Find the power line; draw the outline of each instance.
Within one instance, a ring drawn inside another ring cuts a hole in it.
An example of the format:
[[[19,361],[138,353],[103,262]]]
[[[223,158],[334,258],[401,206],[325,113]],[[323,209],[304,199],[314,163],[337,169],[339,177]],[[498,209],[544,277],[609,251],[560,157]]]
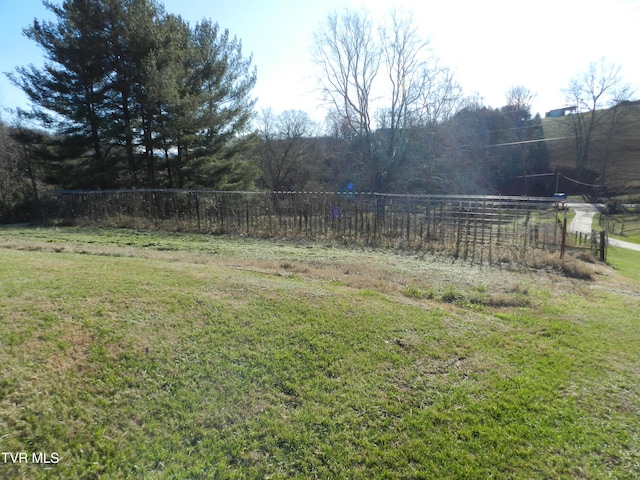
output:
[[[590,184],[582,182],[579,181],[568,177],[562,174],[558,174],[567,180],[577,184],[592,187],[598,187],[602,185],[600,185]]]
[[[557,173],[552,172],[550,173],[536,174],[532,174],[520,175],[515,178],[525,178],[540,177],[549,176],[562,175]]]
[[[538,177],[553,176],[562,177],[567,180],[574,183],[585,186],[594,187],[598,187],[602,185],[584,183],[569,177],[561,173],[557,172],[549,172],[551,173],[531,174],[520,175],[514,178],[531,178]]]
[[[541,142],[561,140],[573,138],[574,137],[566,136],[564,137],[557,137],[538,139],[504,143],[489,145],[486,147],[508,146],[512,145],[525,144]]]
[[[542,124],[534,124],[530,125],[526,125],[515,127],[500,129],[496,129],[491,131],[492,133],[509,131],[526,129],[537,128],[544,128]]]

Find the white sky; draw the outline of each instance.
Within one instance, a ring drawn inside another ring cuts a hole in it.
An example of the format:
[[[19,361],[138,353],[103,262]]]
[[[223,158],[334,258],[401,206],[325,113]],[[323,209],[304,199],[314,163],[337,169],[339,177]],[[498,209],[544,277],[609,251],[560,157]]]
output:
[[[313,34],[331,11],[364,6],[375,15],[382,16],[395,5],[410,11],[425,37],[430,39],[433,53],[441,59],[441,63],[452,68],[466,95],[479,94],[487,105],[496,108],[504,105],[506,90],[519,84],[537,94],[532,111],[544,115],[545,111],[565,105],[562,90],[573,76],[587,68],[588,64],[601,58],[621,66],[624,78],[638,89],[635,98],[640,97],[640,64],[638,52],[640,45],[640,0],[538,0],[534,1],[502,0],[398,0],[385,2],[357,0],[164,0],[166,11],[182,15],[191,25],[204,18],[210,18],[242,41],[244,55],[252,54],[258,70],[258,81],[254,94],[258,99],[258,109],[270,107],[277,113],[290,109],[305,110],[317,119],[325,115],[316,109],[319,104],[310,56]],[[16,65],[43,64],[43,54],[36,45],[22,36],[21,30],[35,19],[51,18],[39,0],[0,0],[0,43],[3,47],[0,57],[0,72],[14,71]],[[0,75],[0,106],[11,108],[26,106],[26,97]]]

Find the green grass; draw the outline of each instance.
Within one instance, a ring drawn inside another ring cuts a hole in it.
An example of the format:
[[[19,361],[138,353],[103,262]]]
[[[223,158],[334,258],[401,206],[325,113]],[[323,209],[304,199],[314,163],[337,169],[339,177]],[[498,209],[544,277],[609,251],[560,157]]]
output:
[[[109,230],[0,228],[0,451],[57,453],[59,461],[49,466],[0,463],[0,478],[637,478],[640,474],[640,344],[638,284],[626,282],[623,294],[608,270],[596,281],[584,282],[542,272],[509,272],[386,252],[351,250],[315,245],[275,244],[253,240]]]
[[[623,275],[634,280],[640,284],[640,252],[613,247],[608,247],[607,260],[611,265]]]

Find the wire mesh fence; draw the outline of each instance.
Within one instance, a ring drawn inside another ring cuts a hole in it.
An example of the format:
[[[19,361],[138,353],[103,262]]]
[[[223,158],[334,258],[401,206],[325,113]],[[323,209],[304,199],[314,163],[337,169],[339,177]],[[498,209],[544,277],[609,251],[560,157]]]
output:
[[[49,192],[44,200],[46,217],[54,221],[99,223],[103,225],[275,238],[297,238],[338,241],[348,244],[420,249],[444,252],[454,257],[481,263],[492,263],[515,260],[525,261],[537,251],[557,251],[561,245],[562,226],[554,198],[533,197],[435,195],[403,195],[368,193],[304,192],[238,192],[191,190],[115,190],[111,191],[65,191]]]

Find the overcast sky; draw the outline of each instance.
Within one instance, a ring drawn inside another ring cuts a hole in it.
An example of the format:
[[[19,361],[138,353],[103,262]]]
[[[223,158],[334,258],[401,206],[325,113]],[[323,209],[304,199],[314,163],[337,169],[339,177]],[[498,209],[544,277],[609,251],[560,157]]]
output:
[[[640,82],[640,0],[539,0],[535,1],[501,0],[400,0],[380,2],[357,0],[219,0],[164,0],[166,11],[182,15],[191,25],[204,18],[211,19],[241,40],[245,55],[251,54],[258,69],[258,81],[254,94],[258,99],[258,109],[270,107],[277,113],[290,109],[305,110],[318,119],[323,113],[317,111],[318,95],[314,90],[313,67],[309,60],[313,34],[330,12],[364,6],[374,15],[383,16],[395,5],[410,11],[424,36],[430,39],[433,54],[441,59],[441,63],[452,68],[466,95],[479,94],[487,105],[497,108],[504,105],[506,90],[520,84],[535,93],[534,114],[562,106],[565,102],[562,92],[572,76],[586,69],[589,63],[604,57],[608,62],[621,65],[624,78],[638,89]],[[35,43],[26,39],[20,31],[34,20],[52,18],[39,0],[0,0],[0,72],[10,72],[20,65],[44,65],[42,53]],[[2,75],[0,79],[0,106],[7,108],[26,107],[26,97]],[[10,114],[2,112],[3,119]]]

